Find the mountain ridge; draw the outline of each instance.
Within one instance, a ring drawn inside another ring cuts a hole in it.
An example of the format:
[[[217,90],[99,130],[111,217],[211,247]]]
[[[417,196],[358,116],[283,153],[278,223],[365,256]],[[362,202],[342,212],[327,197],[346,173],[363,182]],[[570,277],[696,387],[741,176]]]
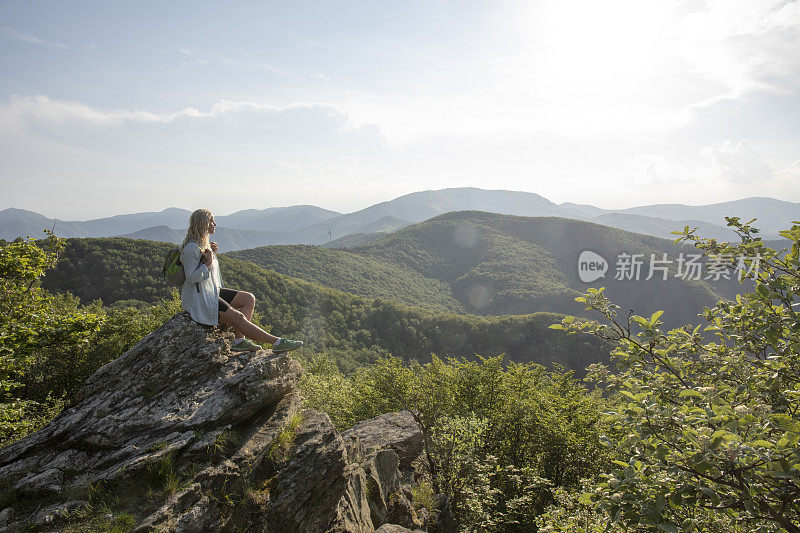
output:
[[[242,249],[271,244],[323,244],[352,235],[391,232],[446,212],[476,210],[523,216],[553,216],[604,223],[611,226],[671,239],[671,231],[698,225],[706,236],[728,240],[733,234],[725,225],[725,216],[737,216],[743,219],[759,218],[756,224],[766,237],[774,237],[794,220],[800,219],[800,204],[766,197],[751,197],[732,201],[702,205],[656,204],[614,210],[567,202],[556,204],[538,194],[520,191],[491,190],[467,187],[419,191],[381,202],[357,211],[343,214],[311,205],[302,205],[241,210],[231,214],[217,216],[218,231],[230,232],[229,242]],[[0,238],[8,240],[28,235],[41,236],[44,229],[54,228],[57,235],[67,237],[137,236],[163,234],[177,242],[174,231],[185,231],[189,211],[173,207],[157,212],[132,213],[84,221],[65,221],[48,218],[36,212],[15,208],[0,210]],[[342,241],[357,243],[362,239],[356,238]]]

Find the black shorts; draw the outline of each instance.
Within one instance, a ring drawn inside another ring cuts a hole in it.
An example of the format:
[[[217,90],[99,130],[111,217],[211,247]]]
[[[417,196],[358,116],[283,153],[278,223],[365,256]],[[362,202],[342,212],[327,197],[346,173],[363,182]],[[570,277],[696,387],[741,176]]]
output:
[[[218,312],[223,313],[227,311],[230,307],[230,305],[235,297],[239,291],[234,290],[225,288],[221,288],[219,296],[224,301],[219,301],[218,306]]]

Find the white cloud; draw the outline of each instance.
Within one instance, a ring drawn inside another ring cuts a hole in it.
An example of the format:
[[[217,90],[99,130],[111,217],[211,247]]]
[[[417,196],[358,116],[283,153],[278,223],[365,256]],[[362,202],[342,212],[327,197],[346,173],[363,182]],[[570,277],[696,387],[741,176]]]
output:
[[[8,26],[0,28],[0,33],[11,39],[52,48],[69,49],[68,45],[58,42],[44,40],[32,34],[20,33]]]
[[[658,185],[685,184],[725,187],[733,184],[745,186],[755,183],[759,186],[774,185],[782,180],[786,181],[792,173],[792,165],[778,172],[768,163],[762,153],[747,140],[734,141],[726,140],[703,148],[700,150],[701,159],[694,162],[680,162],[657,154],[642,154],[632,159],[632,172],[619,175],[618,182],[646,185]],[[796,165],[796,176],[800,181],[800,165]]]
[[[796,93],[800,77],[800,3],[789,0],[707,0],[700,11],[690,13],[683,18],[679,26],[678,49],[694,71],[723,86],[725,91],[707,100],[701,104],[713,103],[721,98],[735,98],[752,91],[766,91],[778,93]]]
[[[138,122],[170,122],[181,116],[199,116],[199,112],[195,109],[188,108],[174,114],[160,114],[137,110],[126,110],[102,111],[81,103],[58,101],[40,95],[32,97],[11,96],[6,104],[0,108],[0,125],[5,128],[12,124],[20,124],[33,121],[60,124],[72,121],[77,121],[98,124],[116,124],[127,121]]]
[[[642,154],[633,159],[634,172],[630,179],[635,183],[643,184],[666,183],[685,183],[697,181],[699,172],[697,167],[694,168],[681,165],[662,156],[651,154]]]
[[[275,66],[265,62],[232,58],[226,56],[212,57],[199,57],[196,53],[189,49],[185,48],[179,48],[178,53],[187,58],[185,64],[194,65],[221,65],[230,67],[247,72],[255,72],[259,71],[273,73],[287,78],[291,77],[291,74]]]
[[[251,186],[256,188],[259,181],[280,179],[297,186],[326,186],[365,174],[364,165],[368,167],[386,151],[386,143],[380,128],[373,124],[355,124],[345,110],[325,103],[299,103],[277,106],[255,102],[220,100],[204,110],[188,108],[171,113],[157,113],[139,110],[102,110],[77,102],[62,102],[40,96],[32,98],[15,97],[0,106],[0,138],[6,146],[22,146],[13,168],[0,161],[0,175],[19,175],[19,171],[32,172],[43,166],[43,161],[57,159],[52,150],[53,144],[76,149],[85,153],[118,158],[121,167],[136,161],[160,165],[159,174],[170,168],[184,168],[188,165],[203,165],[209,170],[214,169],[222,175],[234,175],[252,181]]]
[[[584,189],[595,184],[588,181],[573,189],[564,199],[614,209],[657,203],[675,203],[698,205],[735,200],[748,197],[763,196],[795,201],[800,197],[800,160],[787,165],[773,165],[748,140],[734,141],[727,140],[703,148],[695,159],[691,159],[650,154],[643,154],[632,158],[629,171],[609,175],[608,179],[598,179],[596,184],[601,186],[594,198],[585,196]]]
[[[794,196],[800,188],[800,160],[798,160],[775,172],[777,182],[783,192],[782,196],[790,194]]]
[[[386,149],[381,129],[373,124],[354,124],[345,110],[323,103],[298,103],[279,107],[258,102],[221,100],[202,110],[188,108],[168,114],[136,110],[103,110],[77,102],[61,102],[42,96],[33,98],[15,97],[0,106],[0,143],[6,148],[0,161],[0,178],[6,198],[13,198],[14,205],[41,206],[44,197],[70,198],[70,209],[90,209],[97,202],[125,211],[134,210],[133,202],[145,208],[154,189],[178,202],[213,203],[220,211],[296,203],[309,203],[340,208],[384,197],[391,188],[375,165]]]
[[[765,180],[773,177],[773,170],[764,158],[763,154],[746,140],[741,140],[737,142],[727,140],[720,143],[716,143],[702,150],[703,155],[708,159],[713,170],[725,181],[743,183]]]
[[[356,124],[345,110],[331,104],[323,103],[295,103],[284,106],[277,106],[249,101],[239,101],[221,100],[212,104],[206,112],[190,107],[171,113],[158,113],[142,110],[100,110],[79,102],[59,101],[40,95],[33,97],[12,96],[4,106],[0,106],[0,127],[7,134],[13,129],[23,129],[32,124],[49,125],[54,126],[69,123],[82,123],[86,125],[111,126],[126,123],[154,123],[169,124],[185,119],[233,118],[251,115],[258,115],[275,118],[289,114],[296,119],[302,115],[313,115],[322,117],[329,122],[335,122],[338,130],[347,131],[360,130],[371,125]]]

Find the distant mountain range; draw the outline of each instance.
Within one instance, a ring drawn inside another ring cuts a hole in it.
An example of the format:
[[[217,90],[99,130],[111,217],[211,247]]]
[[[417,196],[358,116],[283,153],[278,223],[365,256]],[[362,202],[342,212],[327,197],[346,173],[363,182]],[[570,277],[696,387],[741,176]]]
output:
[[[614,210],[571,203],[556,204],[537,194],[524,192],[470,188],[453,188],[443,190],[415,192],[350,213],[343,214],[310,205],[251,209],[216,217],[218,225],[215,239],[225,251],[246,249],[273,244],[309,244],[347,247],[373,241],[376,234],[385,234],[448,212],[474,210],[510,215],[559,217],[593,222],[637,233],[672,239],[671,232],[687,226],[699,227],[698,234],[723,240],[736,239],[735,234],[725,226],[725,216],[737,216],[744,220],[755,218],[765,238],[773,238],[793,221],[800,219],[800,204],[768,198],[750,198],[729,202],[697,206],[677,204],[661,204]],[[84,221],[65,221],[48,218],[32,211],[10,208],[0,212],[0,238],[10,240],[28,235],[41,238],[46,227],[62,237],[96,237],[121,236],[177,243],[183,238],[190,211],[171,207],[159,212],[136,213]]]
[[[368,303],[377,299],[442,313],[491,316],[520,315],[541,312],[584,314],[584,308],[573,300],[591,286],[602,286],[617,305],[648,315],[657,309],[665,310],[665,322],[670,327],[697,322],[697,313],[705,306],[713,307],[720,298],[730,299],[750,288],[734,279],[717,281],[678,277],[677,260],[681,253],[697,253],[691,246],[588,222],[555,217],[524,217],[475,211],[448,212],[347,250],[305,245],[275,245],[223,253],[219,259],[252,263],[263,269],[365,298]],[[169,292],[159,271],[165,243],[117,238],[69,239],[61,261],[44,279],[43,286],[50,290],[71,292],[87,302],[100,297],[106,304],[129,299],[154,302]],[[586,249],[598,254],[608,263],[604,277],[585,283],[578,272],[580,257]],[[637,279],[616,279],[618,259],[622,254],[639,254],[645,261]],[[667,280],[659,274],[647,281],[651,255],[660,258],[666,253],[671,261]],[[248,289],[256,282],[249,280],[244,286]],[[229,283],[227,271],[223,268],[223,278]],[[242,272],[256,271],[244,266]]]
[[[44,229],[54,229],[57,235],[64,237],[89,237],[114,236],[129,233],[156,226],[166,226],[176,228],[185,228],[187,223],[190,212],[183,209],[169,208],[159,212],[150,212],[129,214],[84,221],[64,221],[57,219],[51,219],[37,213],[21,209],[10,208],[0,212],[0,237],[8,240],[29,235],[33,237],[42,237]]]

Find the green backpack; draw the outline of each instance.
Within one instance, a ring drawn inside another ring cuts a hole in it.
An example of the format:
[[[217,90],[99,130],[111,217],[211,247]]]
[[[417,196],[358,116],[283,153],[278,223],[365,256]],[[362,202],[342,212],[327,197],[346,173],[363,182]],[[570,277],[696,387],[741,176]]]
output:
[[[177,247],[170,250],[166,255],[162,272],[166,280],[172,284],[178,286],[182,286],[186,279],[185,273],[180,259],[181,253],[181,247]]]

